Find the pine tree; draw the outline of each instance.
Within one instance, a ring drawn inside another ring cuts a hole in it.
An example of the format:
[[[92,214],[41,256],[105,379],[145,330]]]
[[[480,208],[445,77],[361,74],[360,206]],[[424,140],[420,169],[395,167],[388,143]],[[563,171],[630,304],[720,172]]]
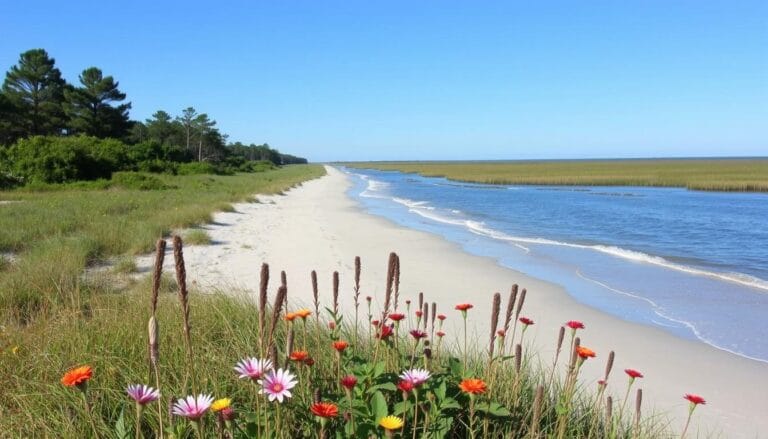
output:
[[[69,116],[69,127],[72,133],[81,133],[101,138],[122,138],[127,135],[130,128],[128,112],[131,107],[130,102],[113,106],[112,104],[124,101],[127,96],[118,89],[119,83],[114,80],[112,76],[104,77],[102,71],[94,66],[84,70],[79,77],[82,87],[65,89],[67,115]]]
[[[2,89],[5,96],[13,108],[13,113],[16,117],[17,126],[22,136],[38,135],[61,134],[66,124],[66,120],[63,107],[65,83],[58,68],[55,67],[55,60],[49,57],[47,52],[43,49],[32,49],[21,54],[17,65],[13,66],[6,74]]]

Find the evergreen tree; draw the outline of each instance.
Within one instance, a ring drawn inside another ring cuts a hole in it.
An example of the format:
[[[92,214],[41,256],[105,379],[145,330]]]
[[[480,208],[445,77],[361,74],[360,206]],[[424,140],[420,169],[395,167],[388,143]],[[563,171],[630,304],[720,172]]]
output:
[[[102,71],[94,66],[84,70],[79,77],[82,87],[74,88],[68,88],[65,92],[67,113],[69,117],[69,126],[72,133],[81,133],[101,138],[122,138],[127,135],[130,127],[128,111],[131,107],[130,102],[113,106],[112,104],[124,101],[127,96],[118,89],[118,84],[111,75],[104,77]]]
[[[65,82],[62,78],[59,69],[55,67],[55,60],[49,57],[45,49],[32,49],[21,54],[17,65],[13,66],[6,74],[2,89],[5,96],[13,107],[13,112],[16,116],[16,122],[22,136],[56,134],[61,134],[66,124],[66,120],[63,108]]]
[[[147,119],[145,123],[149,138],[158,142],[162,145],[168,144],[170,139],[174,136],[175,132],[174,122],[169,114],[162,110],[158,110],[152,115],[152,119]]]

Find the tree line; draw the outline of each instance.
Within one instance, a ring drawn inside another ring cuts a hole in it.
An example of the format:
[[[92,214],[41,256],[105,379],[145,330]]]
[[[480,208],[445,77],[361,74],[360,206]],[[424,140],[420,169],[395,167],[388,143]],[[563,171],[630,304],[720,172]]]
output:
[[[17,63],[7,71],[0,93],[0,171],[8,178],[51,180],[28,170],[30,166],[16,166],[21,161],[50,172],[68,164],[59,163],[72,155],[72,147],[87,156],[99,155],[100,149],[115,150],[117,144],[126,151],[120,157],[132,157],[132,161],[115,165],[120,170],[132,170],[176,173],[182,164],[185,169],[215,172],[247,171],[264,168],[249,162],[269,162],[274,165],[306,163],[306,159],[282,153],[268,145],[244,144],[240,142],[228,143],[228,136],[220,131],[215,120],[191,107],[185,108],[176,117],[161,109],[144,121],[131,120],[129,114],[131,104],[115,79],[96,67],[88,67],[78,76],[78,84],[70,84],[64,79],[53,58],[43,49],[32,49],[21,54]]]

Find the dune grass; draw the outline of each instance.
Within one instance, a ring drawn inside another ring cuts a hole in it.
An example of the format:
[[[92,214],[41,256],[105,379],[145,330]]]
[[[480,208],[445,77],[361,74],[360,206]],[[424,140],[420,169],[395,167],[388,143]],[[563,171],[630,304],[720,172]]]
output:
[[[684,187],[691,190],[724,191],[768,192],[768,159],[653,159],[631,160],[575,160],[480,162],[365,162],[345,163],[345,166],[416,173],[426,176],[445,177],[452,180],[488,184],[547,185],[632,186]]]
[[[157,175],[152,177],[161,180],[163,189],[153,190],[78,184],[71,186],[63,185],[36,191],[27,189],[0,192],[0,200],[17,202],[0,204],[0,253],[14,254],[17,260],[12,264],[6,264],[0,279],[0,309],[4,311],[3,320],[27,321],[37,312],[64,304],[74,306],[83,298],[90,296],[95,288],[83,274],[85,268],[102,262],[110,257],[145,253],[152,250],[155,239],[172,231],[210,222],[214,211],[231,209],[231,202],[250,200],[254,193],[272,194],[280,192],[304,181],[324,174],[324,167],[316,165],[296,165],[259,173],[219,176],[207,175],[179,176]]]

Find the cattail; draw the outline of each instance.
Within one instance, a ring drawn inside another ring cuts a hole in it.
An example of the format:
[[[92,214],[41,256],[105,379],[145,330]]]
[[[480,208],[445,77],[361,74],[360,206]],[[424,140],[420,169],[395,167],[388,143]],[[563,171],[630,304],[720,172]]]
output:
[[[181,237],[177,235],[173,237],[173,243],[175,264],[176,276],[179,289],[179,298],[182,306],[184,334],[187,347],[188,355],[192,358],[192,352],[190,331],[189,314],[190,310],[188,293],[186,285],[186,275],[185,264],[183,254],[183,245]]]
[[[523,288],[520,294],[519,300],[515,311],[515,320],[517,320],[518,319],[525,301],[526,293],[527,295],[527,289]]]
[[[606,397],[606,423],[609,425],[613,424],[612,423],[612,417],[613,401],[611,396]]]
[[[635,430],[639,429],[639,424],[641,416],[642,393],[642,389],[638,387],[636,396],[635,415]]]
[[[420,292],[418,298],[418,308],[419,310],[423,310],[424,298],[424,293],[422,292]]]
[[[278,359],[278,352],[277,348],[273,343],[269,348],[269,356],[272,362],[272,364],[276,365],[279,364]]]
[[[333,307],[334,315],[338,315],[338,307],[339,285],[339,274],[337,271],[333,271],[333,286],[332,284],[333,291]]]
[[[559,353],[561,350],[564,339],[565,331],[565,327],[561,326],[559,331],[557,344],[557,348],[556,352]]]
[[[519,374],[521,370],[522,364],[522,345],[520,344],[516,344],[515,347],[515,368],[516,374]]]
[[[498,325],[501,301],[501,296],[498,292],[494,294],[492,301],[492,306],[490,332],[489,356],[489,360],[493,358],[496,337],[496,333]]]
[[[321,392],[319,388],[315,388],[313,392],[313,403],[319,403],[321,400]]]
[[[504,328],[503,328],[505,333],[509,332],[509,327],[511,323],[512,318],[516,300],[518,292],[518,285],[513,283],[510,293],[505,315]]]
[[[260,330],[259,335],[260,339],[263,339],[266,328],[266,320],[268,296],[269,272],[269,265],[265,263],[262,263],[260,277],[259,309],[259,328]]]
[[[285,271],[281,271],[281,285],[287,289],[287,275]],[[284,302],[287,310],[288,303],[287,305],[287,295]]]
[[[360,288],[361,264],[361,258],[356,255],[354,264],[355,266],[354,279],[355,285],[354,289],[355,293],[355,303],[358,304],[358,300]]]
[[[541,414],[542,410],[543,399],[544,393],[544,386],[540,384],[537,388],[535,393],[532,411],[532,417],[530,429],[531,433],[531,437],[537,437],[537,432],[540,421]]]
[[[384,308],[382,315],[382,322],[386,321],[386,318],[389,313],[389,309],[391,302],[393,290],[393,286],[395,274],[395,261],[397,257],[395,253],[391,252],[389,256],[388,269],[387,273]]]
[[[571,355],[569,366],[571,370],[575,370],[577,362],[579,357],[578,354],[578,349],[580,346],[580,337],[576,337],[574,341],[573,348]]]
[[[400,263],[399,256],[395,253],[395,260],[393,284],[394,294],[394,310],[396,311],[398,307],[399,301],[399,295],[400,273]]]
[[[313,297],[315,310],[315,315],[316,319],[319,319],[319,295],[317,279],[317,274],[315,270],[312,270],[311,275],[311,281],[313,293]]]
[[[158,239],[156,243],[156,254],[152,280],[151,303],[151,312],[153,316],[156,312],[160,286],[166,245],[166,241],[162,239]]]
[[[283,307],[286,300],[287,294],[287,290],[285,286],[280,286],[278,289],[273,306],[272,311],[272,316],[269,335],[267,339],[267,346],[273,346],[273,339],[275,330]],[[278,364],[280,363],[274,362],[272,364]]]
[[[429,304],[425,302],[423,306],[422,315],[423,313],[423,329],[426,333],[429,317]]]
[[[159,329],[156,318],[153,314],[149,319],[148,326],[148,336],[149,356],[152,366],[156,368],[158,364],[159,358]]]
[[[604,380],[606,382],[608,381],[610,373],[612,369],[614,361],[615,354],[614,351],[610,351],[607,362],[605,371]]]
[[[435,321],[437,313],[437,304],[434,302],[432,302],[431,309],[432,309],[431,316],[431,334],[432,332],[431,338],[434,338],[435,325]]]

